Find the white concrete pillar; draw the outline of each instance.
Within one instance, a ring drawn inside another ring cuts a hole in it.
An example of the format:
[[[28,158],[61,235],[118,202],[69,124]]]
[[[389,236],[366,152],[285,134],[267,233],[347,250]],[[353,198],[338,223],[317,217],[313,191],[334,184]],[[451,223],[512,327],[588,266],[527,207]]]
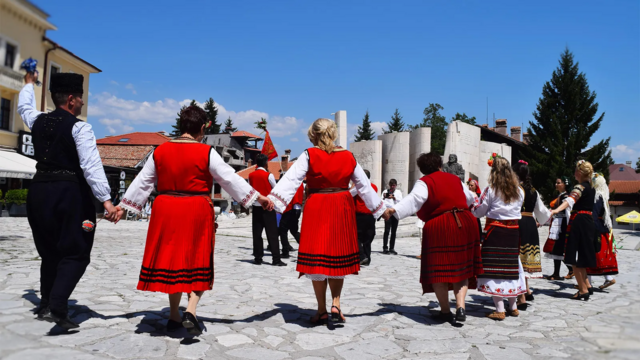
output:
[[[345,110],[340,110],[335,113],[335,120],[337,127],[338,133],[338,137],[336,141],[336,145],[347,149],[348,142],[347,127],[347,114]]]

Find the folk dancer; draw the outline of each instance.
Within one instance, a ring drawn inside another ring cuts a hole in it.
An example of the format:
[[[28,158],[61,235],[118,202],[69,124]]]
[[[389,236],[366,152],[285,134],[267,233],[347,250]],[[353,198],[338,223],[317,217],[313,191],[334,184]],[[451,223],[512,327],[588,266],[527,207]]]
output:
[[[609,188],[603,175],[599,173],[595,173],[593,179],[593,186],[596,192],[593,214],[594,224],[597,232],[596,238],[600,243],[600,248],[596,255],[596,267],[592,268],[587,268],[587,273],[589,277],[589,282],[592,286],[592,276],[604,276],[605,280],[604,284],[599,286],[601,290],[609,287],[615,284],[616,282],[613,276],[618,274],[618,268],[616,256],[616,250],[611,231],[612,229],[612,224],[609,206]]]
[[[207,114],[197,106],[189,106],[180,113],[180,131],[182,135],[157,147],[142,170],[130,185],[119,206],[124,210],[140,213],[156,183],[158,195],[153,204],[153,216],[150,221],[137,290],[165,293],[169,295],[170,315],[167,324],[167,331],[173,331],[183,327],[191,334],[198,335],[203,332],[196,316],[196,307],[204,291],[211,290],[214,280],[215,216],[211,193],[214,180],[244,207],[248,208],[256,201],[267,208],[271,202],[239,177],[211,146],[200,143],[204,133]],[[184,313],[180,316],[179,305],[183,293],[188,294],[188,305]]]
[[[569,271],[567,275],[563,277],[560,274],[561,263],[564,259],[564,252],[566,240],[568,220],[570,216],[571,209],[570,207],[554,216],[549,229],[549,236],[544,246],[543,250],[545,258],[553,259],[554,263],[554,273],[546,278],[549,280],[563,280],[573,278],[573,270],[570,265],[565,264]],[[557,198],[551,201],[550,206],[551,210],[555,209],[565,200],[568,195],[567,191],[570,187],[570,182],[568,177],[564,176],[555,180],[555,187],[559,194]]]
[[[294,196],[292,200],[287,207],[281,217],[279,226],[278,227],[279,234],[282,247],[282,253],[281,258],[290,258],[289,252],[296,250],[289,244],[288,233],[292,235],[298,244],[300,243],[299,220],[301,215],[304,196],[304,184],[301,184]]]
[[[486,315],[490,318],[499,321],[504,320],[507,312],[512,316],[519,316],[516,302],[518,295],[526,293],[526,285],[525,276],[519,254],[519,221],[521,217],[521,210],[525,195],[523,190],[519,185],[518,179],[507,160],[494,154],[489,162],[491,166],[489,185],[484,191],[471,210],[476,217],[486,216],[486,235],[482,245],[482,255],[483,274],[478,276],[478,291],[491,295],[497,310]],[[504,297],[508,300],[509,307],[505,312]]]
[[[479,184],[476,180],[470,178],[467,182],[468,189],[477,197],[479,198],[481,195],[481,190]],[[481,241],[481,243],[484,237],[484,233],[482,227],[481,220],[480,218],[476,218],[480,235]]]
[[[523,188],[525,195],[521,211],[521,218],[519,221],[520,243],[520,259],[525,273],[526,283],[526,293],[519,296],[518,303],[518,308],[525,311],[527,307],[526,302],[535,300],[529,286],[529,279],[542,278],[541,256],[538,229],[538,224],[544,224],[550,219],[550,211],[545,207],[539,194],[532,185],[527,161],[519,160],[519,162],[513,165],[513,169],[519,180],[520,186]]]
[[[588,300],[592,291],[587,275],[587,268],[597,266],[595,247],[594,241],[595,227],[592,215],[595,201],[595,191],[591,184],[593,168],[589,161],[579,160],[576,166],[574,176],[578,184],[574,186],[569,195],[560,206],[550,212],[555,215],[570,207],[572,208],[567,231],[567,241],[565,249],[565,263],[572,265],[579,289],[572,299],[577,300]]]
[[[390,217],[389,220],[385,220],[385,228],[383,236],[383,254],[387,254],[398,255],[394,248],[396,239],[396,233],[399,221],[394,217]],[[387,190],[386,188],[382,193],[382,198],[385,203],[386,207],[390,207],[398,203],[402,200],[402,192],[397,187],[397,183],[396,179],[390,179]]]
[[[356,188],[352,187],[349,191],[354,198],[356,215],[356,219],[358,239],[358,243],[360,251],[360,265],[368,266],[371,262],[371,245],[375,237],[376,232],[375,225],[376,220],[373,215],[359,195]],[[379,190],[375,184],[371,183],[371,186],[375,193]],[[370,171],[365,169],[364,172],[369,180],[370,178]]]
[[[441,309],[435,316],[438,320],[452,322],[454,318],[449,306],[448,291],[453,290],[456,300],[456,310],[455,321],[466,321],[465,306],[465,299],[468,288],[476,289],[476,276],[483,274],[480,244],[480,237],[475,216],[469,211],[469,206],[475,203],[475,195],[467,190],[457,176],[442,171],[442,158],[436,153],[421,154],[416,163],[424,176],[416,182],[411,192],[397,204],[386,210],[383,216],[386,219],[392,216],[401,219],[416,213],[425,223],[422,233],[422,248],[420,282],[424,293],[436,293]]]
[[[306,176],[309,195],[305,204],[298,255],[297,271],[312,281],[318,307],[317,312],[310,320],[314,324],[325,323],[329,317],[326,308],[326,292],[329,285],[333,300],[331,308],[331,321],[341,323],[345,320],[340,308],[340,298],[345,276],[358,273],[360,265],[354,200],[349,192],[349,182],[353,181],[360,196],[376,219],[382,215],[384,208],[384,203],[373,190],[365,173],[357,163],[352,153],[344,149],[335,147],[334,142],[337,137],[336,123],[328,119],[317,119],[308,130],[308,138],[315,146],[304,151],[298,159],[272,191],[269,197],[274,203],[278,212],[282,212],[291,201],[300,184]]]
[[[287,264],[281,261],[278,240],[278,228],[276,212],[264,209],[259,202],[254,202],[252,210],[252,226],[253,246],[254,264],[261,265],[263,261],[264,251],[264,243],[262,237],[263,230],[265,230],[269,247],[272,257],[272,266],[286,266]],[[275,177],[268,170],[268,160],[267,156],[263,154],[259,154],[256,158],[257,169],[249,175],[249,184],[257,190],[262,196],[267,196],[276,185]]]
[[[80,327],[68,317],[68,299],[88,266],[95,234],[96,212],[94,197],[102,203],[106,212],[105,218],[114,222],[117,212],[110,199],[110,189],[96,145],[96,141],[91,125],[77,118],[81,114],[83,105],[83,75],[71,73],[52,74],[50,80],[50,89],[56,110],[50,113],[37,112],[33,85],[37,79],[37,75],[27,73],[26,83],[19,95],[18,111],[25,124],[32,132],[37,171],[31,183],[27,199],[28,220],[31,227],[36,248],[42,260],[40,280],[41,303],[36,312],[39,319],[55,323],[65,329]]]

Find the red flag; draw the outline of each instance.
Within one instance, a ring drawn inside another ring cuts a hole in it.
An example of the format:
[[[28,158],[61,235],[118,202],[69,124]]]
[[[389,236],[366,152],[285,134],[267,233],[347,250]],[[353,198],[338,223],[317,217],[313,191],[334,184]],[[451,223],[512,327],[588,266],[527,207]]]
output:
[[[269,161],[278,156],[277,152],[271,139],[270,138],[269,133],[267,130],[261,153],[267,155]]]

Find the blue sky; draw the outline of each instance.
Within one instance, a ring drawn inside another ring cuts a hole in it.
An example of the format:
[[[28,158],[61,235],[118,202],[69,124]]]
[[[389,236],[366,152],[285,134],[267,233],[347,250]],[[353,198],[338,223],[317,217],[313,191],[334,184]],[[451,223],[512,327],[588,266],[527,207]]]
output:
[[[141,1],[77,2],[33,0],[51,15],[50,21],[60,29],[47,35],[104,71],[90,77],[89,119],[99,137],[133,131],[169,131],[180,104],[193,98],[202,103],[211,96],[221,107],[221,122],[230,115],[240,129],[251,131],[255,120],[266,116],[277,150],[291,148],[296,155],[309,145],[305,131],[313,120],[340,110],[347,110],[351,136],[367,110],[379,130],[398,107],[408,125],[421,122],[423,109],[430,103],[440,103],[448,119],[459,111],[478,118],[479,123],[485,123],[489,97],[489,117],[506,118],[510,127],[529,123],[544,84],[549,79],[565,46],[574,52],[605,115],[603,126],[592,140],[610,136],[616,162],[635,160],[640,156],[640,8],[639,1],[546,1],[526,2],[504,1],[204,1]]]

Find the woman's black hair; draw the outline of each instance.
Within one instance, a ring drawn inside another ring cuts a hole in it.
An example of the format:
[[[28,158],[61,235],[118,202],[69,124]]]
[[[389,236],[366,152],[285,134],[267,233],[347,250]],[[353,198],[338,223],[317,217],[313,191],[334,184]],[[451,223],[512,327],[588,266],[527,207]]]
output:
[[[435,152],[429,152],[431,153],[421,154],[416,161],[418,166],[420,170],[424,175],[428,175],[439,170],[443,164],[442,157]]]
[[[526,191],[530,191],[533,187],[531,182],[531,178],[529,174],[529,168],[527,164],[526,163],[518,162],[513,165],[513,170],[516,174],[521,182],[523,187]]]

